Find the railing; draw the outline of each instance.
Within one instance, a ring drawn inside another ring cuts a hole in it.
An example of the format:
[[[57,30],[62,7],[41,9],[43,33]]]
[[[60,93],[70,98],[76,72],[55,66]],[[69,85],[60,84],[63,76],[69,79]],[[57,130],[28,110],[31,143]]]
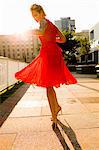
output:
[[[77,65],[76,67],[76,71],[77,73],[86,74],[96,74],[95,64],[91,64],[87,65],[88,64],[84,65]]]
[[[18,81],[15,77],[15,73],[20,70],[26,66],[27,66],[27,63],[18,61],[19,60],[13,60],[6,57],[1,57],[0,55],[0,91],[1,91],[14,84],[18,82]]]

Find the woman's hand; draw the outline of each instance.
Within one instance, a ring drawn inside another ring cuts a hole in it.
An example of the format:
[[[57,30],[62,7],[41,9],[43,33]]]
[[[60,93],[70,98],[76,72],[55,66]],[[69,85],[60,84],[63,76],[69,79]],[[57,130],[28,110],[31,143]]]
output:
[[[61,43],[65,43],[66,42],[66,38],[62,32],[58,30],[57,32],[58,36],[56,36],[56,42]]]
[[[33,29],[32,32],[33,35],[40,35],[42,33],[38,30],[40,29]]]

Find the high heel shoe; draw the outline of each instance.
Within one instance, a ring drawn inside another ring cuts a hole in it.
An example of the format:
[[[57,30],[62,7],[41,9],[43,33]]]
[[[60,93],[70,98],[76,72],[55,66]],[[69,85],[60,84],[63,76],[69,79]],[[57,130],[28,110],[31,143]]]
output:
[[[62,109],[59,105],[56,111],[56,115],[58,115],[58,114],[61,110],[61,115],[62,113]]]
[[[55,110],[56,117],[61,110],[61,114],[62,114],[62,110],[60,106],[59,105],[56,111]],[[51,118],[51,121],[53,121],[53,118]]]

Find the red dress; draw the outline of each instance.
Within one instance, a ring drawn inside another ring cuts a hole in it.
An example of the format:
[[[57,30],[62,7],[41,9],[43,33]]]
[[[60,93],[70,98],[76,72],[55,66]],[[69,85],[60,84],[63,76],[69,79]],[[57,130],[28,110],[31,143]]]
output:
[[[20,80],[27,83],[32,84],[34,84],[38,86],[45,87],[51,87],[53,86],[58,87],[62,84],[74,84],[78,82],[68,69],[65,64],[64,61],[62,54],[61,49],[56,43],[56,40],[57,28],[53,23],[46,19],[48,23],[47,28],[46,28],[43,36],[39,36],[39,37],[41,41],[42,45],[40,49],[40,53],[39,54],[31,63],[21,70],[15,73],[15,77]]]

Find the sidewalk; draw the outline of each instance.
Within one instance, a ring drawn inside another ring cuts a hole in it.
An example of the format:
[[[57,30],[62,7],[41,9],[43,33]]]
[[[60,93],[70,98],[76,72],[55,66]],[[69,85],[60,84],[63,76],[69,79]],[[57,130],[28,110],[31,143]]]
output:
[[[5,102],[7,106],[1,105],[3,114],[5,109],[5,116],[9,116],[4,122],[0,130],[0,150],[99,150],[99,80],[94,75],[90,76],[75,74],[78,80],[78,84],[74,85],[70,85],[68,86],[64,85],[59,88],[55,88],[57,95],[58,100],[62,108],[62,113],[59,113],[58,120],[59,118],[58,124],[58,128],[55,130],[53,130],[51,124],[52,124],[51,119],[50,121],[51,116],[46,95],[46,89],[44,88],[29,86],[26,83],[23,87],[19,89],[13,97],[11,103],[10,100],[11,98]],[[13,107],[9,109],[8,105],[13,105]],[[22,89],[25,92],[22,96]],[[20,100],[18,100],[18,94]],[[13,99],[14,97],[14,101],[12,103]],[[15,103],[16,98],[17,102]],[[1,119],[2,120],[3,116]]]

